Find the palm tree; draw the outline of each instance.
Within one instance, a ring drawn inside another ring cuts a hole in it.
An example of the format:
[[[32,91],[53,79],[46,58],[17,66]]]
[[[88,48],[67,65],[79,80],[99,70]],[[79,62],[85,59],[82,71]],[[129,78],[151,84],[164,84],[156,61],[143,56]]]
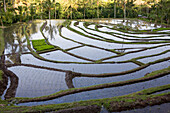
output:
[[[116,0],[114,0],[114,18],[116,18]]]
[[[2,27],[3,25],[3,16],[2,18],[3,14],[3,12],[0,7],[0,20]]]
[[[35,9],[32,3],[30,7],[30,13],[32,18],[32,22],[35,14]]]
[[[101,1],[97,0],[97,16],[99,19],[99,6],[100,2]]]
[[[86,3],[85,5],[85,0],[83,0],[84,10],[84,20],[85,18],[85,9]]]
[[[4,11],[6,12],[7,11],[6,6],[6,1],[4,0]]]
[[[123,0],[123,4],[124,6],[123,5],[124,9],[123,12],[124,10],[124,22],[126,18],[126,2],[127,1]]]
[[[51,25],[51,22],[48,27],[47,25],[45,30],[49,35],[50,37],[48,37],[48,40],[50,38],[51,39],[51,40],[55,38],[55,35],[53,34],[57,34],[57,26],[53,25]]]
[[[56,18],[56,9],[57,7],[60,8],[60,4],[57,2],[55,5],[55,20]]]
[[[20,22],[22,22],[23,16],[23,7],[22,6],[18,6],[18,10],[20,15],[19,14],[20,18]]]
[[[51,19],[51,9],[53,6],[53,2],[55,1],[51,2],[51,0],[46,0],[44,4],[44,6],[48,11],[49,15],[49,19]]]
[[[71,16],[70,16],[72,20],[73,13],[72,15],[73,11],[73,8],[72,10],[73,6],[73,1],[71,0],[69,0],[71,10],[70,13],[71,11]]]

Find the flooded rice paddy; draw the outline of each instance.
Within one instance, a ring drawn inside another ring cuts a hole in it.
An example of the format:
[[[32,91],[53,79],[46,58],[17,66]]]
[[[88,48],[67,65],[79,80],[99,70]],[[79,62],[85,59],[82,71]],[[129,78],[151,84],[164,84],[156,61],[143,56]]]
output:
[[[164,30],[152,32],[155,29],[161,28],[162,26],[139,20],[125,20],[125,22],[121,19],[96,19],[90,20],[79,20],[71,21],[70,25],[63,26],[63,23],[67,20],[37,20],[30,23],[26,23],[12,26],[4,29],[5,48],[0,60],[4,65],[7,70],[11,71],[15,76],[8,78],[8,84],[1,96],[2,99],[6,99],[14,97],[39,97],[53,94],[61,91],[65,91],[71,88],[85,88],[91,86],[117,82],[121,82],[130,80],[139,79],[146,76],[148,73],[170,67],[170,34],[169,30]],[[87,91],[76,92],[44,101],[43,101],[21,103],[17,104],[21,106],[26,105],[28,106],[46,104],[54,104],[79,101],[83,100],[107,98],[125,95],[145,89],[170,84],[170,73],[161,77],[155,78],[151,80],[141,81],[127,85],[108,87],[104,87]],[[44,51],[40,51],[36,50],[33,44],[33,40],[39,40],[41,39],[45,39],[45,43],[54,47],[53,49],[48,49]],[[131,29],[120,30],[123,26]],[[159,93],[168,92],[170,90],[166,90]],[[140,32],[140,30],[145,30],[148,32]]]

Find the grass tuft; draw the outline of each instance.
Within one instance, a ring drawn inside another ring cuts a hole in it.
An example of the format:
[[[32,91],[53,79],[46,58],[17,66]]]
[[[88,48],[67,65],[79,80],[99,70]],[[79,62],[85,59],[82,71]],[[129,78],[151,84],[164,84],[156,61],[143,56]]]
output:
[[[3,71],[1,69],[0,72],[0,82],[2,79]]]
[[[40,39],[42,40],[32,40],[32,42],[33,46],[36,51],[42,51],[52,49],[56,48],[55,47],[51,45],[48,45],[45,41],[45,39]]]

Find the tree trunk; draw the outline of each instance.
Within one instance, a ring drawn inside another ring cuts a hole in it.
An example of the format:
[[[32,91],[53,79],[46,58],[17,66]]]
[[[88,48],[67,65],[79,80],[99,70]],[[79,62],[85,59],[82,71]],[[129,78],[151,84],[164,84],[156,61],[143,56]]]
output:
[[[147,8],[147,19],[149,16],[149,5]]]
[[[3,22],[1,18],[1,24],[3,27]]]
[[[12,3],[14,9],[15,7],[15,0],[12,0]]]
[[[71,7],[71,20],[72,18],[72,5]]]
[[[126,2],[124,0],[124,22],[126,18]]]
[[[114,18],[116,18],[116,0],[114,0]]]
[[[50,8],[49,10],[49,21],[50,19]]]
[[[83,0],[84,8],[84,20],[85,18],[85,1]]]
[[[5,13],[7,10],[6,9],[6,5],[5,0],[4,1],[4,9]]]
[[[56,18],[56,5],[55,7],[55,20]]]
[[[97,18],[99,18],[99,0],[97,0]]]

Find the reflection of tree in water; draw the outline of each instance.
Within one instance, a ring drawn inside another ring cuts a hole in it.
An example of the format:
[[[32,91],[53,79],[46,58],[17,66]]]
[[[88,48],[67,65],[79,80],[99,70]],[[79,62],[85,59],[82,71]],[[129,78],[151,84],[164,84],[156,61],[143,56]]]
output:
[[[5,94],[5,99],[7,99],[15,97],[17,88],[18,86],[18,77],[12,72],[6,68],[5,63],[5,55],[3,55],[1,56],[1,60],[0,64],[1,62],[0,69],[3,70],[4,75],[3,73],[2,77],[2,81],[0,81],[0,96],[2,96],[4,92]],[[8,80],[8,76],[10,79],[10,85],[8,89],[7,90]],[[6,94],[4,91],[7,89]]]
[[[75,77],[74,76],[73,72],[69,71],[71,72],[66,72],[65,79],[66,83],[69,89],[70,88],[74,88],[73,81],[71,80]]]
[[[5,55],[2,55],[1,57],[0,64],[1,62],[0,69],[2,69],[5,74],[3,76],[3,80],[5,81],[2,81],[3,84],[0,83],[0,95],[1,97],[7,87],[8,81],[8,76],[10,79],[10,85],[6,92],[5,96],[5,99],[9,99],[10,98],[15,97],[17,88],[18,86],[18,77],[11,71],[7,69],[5,65],[6,65],[7,61],[9,63],[15,63],[20,64],[21,62],[21,61],[20,57],[23,52],[27,51],[26,39],[24,36],[25,36],[24,31],[24,29],[22,25],[16,25],[4,29],[4,34],[3,34],[5,45],[5,51],[6,51]],[[35,33],[36,31],[36,25],[34,24],[30,24],[32,29],[29,29],[29,33]],[[7,59],[4,58],[9,58]],[[7,60],[9,59],[10,59],[11,60]]]
[[[2,96],[7,87],[8,83],[8,78],[4,73],[2,76],[2,80],[0,82],[0,96]]]
[[[48,37],[48,40],[50,38],[50,40],[55,39],[55,35],[57,34],[57,27],[56,26],[51,24],[51,21],[48,27],[48,24],[45,28],[45,32],[47,32],[48,33],[50,37]]]
[[[5,69],[4,71],[7,76],[10,77],[10,84],[9,88],[8,88],[6,93],[4,97],[6,98],[4,99],[7,99],[15,97],[17,88],[18,88],[18,83],[19,79],[12,71]]]
[[[4,29],[4,35],[5,45],[6,53],[4,54],[8,54],[7,57],[14,63],[21,63],[20,56],[22,52],[27,51],[27,49],[26,45],[23,44],[26,43],[26,38],[24,38],[24,34],[23,27],[22,25],[17,25],[15,26],[14,26]]]

